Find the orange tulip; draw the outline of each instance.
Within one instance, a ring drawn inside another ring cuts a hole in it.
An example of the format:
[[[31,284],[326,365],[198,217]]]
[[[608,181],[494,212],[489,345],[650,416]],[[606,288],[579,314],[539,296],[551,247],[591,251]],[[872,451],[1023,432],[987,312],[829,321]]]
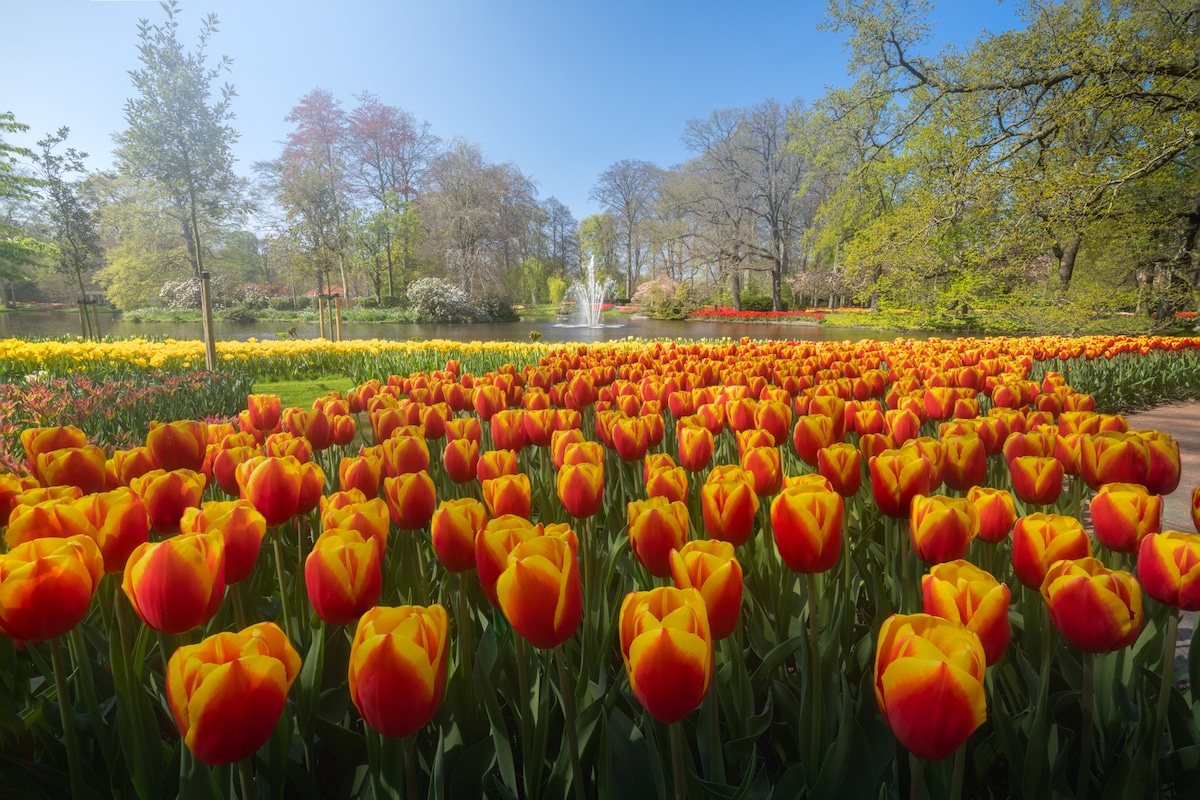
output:
[[[526,412],[519,409],[497,411],[491,420],[491,430],[494,447],[499,450],[520,451],[529,443],[528,439],[526,421]]]
[[[500,607],[514,629],[535,647],[542,649],[557,647],[573,636],[581,621],[583,593],[575,545],[565,539],[549,536],[539,536],[518,544],[509,552],[505,569],[497,580],[496,593]]]
[[[1171,531],[1158,534],[1150,534],[1142,539],[1137,562],[1138,577],[1148,594],[1160,603],[1188,611],[1200,611],[1200,535]]]
[[[681,466],[671,468],[661,468],[651,472],[646,482],[646,492],[648,497],[662,496],[672,501],[686,501],[688,490],[688,481],[687,474]]]
[[[279,396],[262,394],[263,395],[248,395],[247,400],[247,408],[251,425],[258,431],[271,432],[280,424],[282,417],[281,402]]]
[[[1140,632],[1143,620],[1141,588],[1136,579],[1128,572],[1107,570],[1098,559],[1086,557],[1073,560],[1059,560],[1051,565],[1040,587],[1041,593],[1048,607],[1051,621],[1067,640],[1085,652],[1104,653],[1121,649],[1133,643]]]
[[[532,487],[528,476],[524,472],[510,475],[502,475],[494,479],[490,479],[482,481],[482,493],[490,516],[497,517],[510,514],[529,518],[531,511],[531,497]]]
[[[111,463],[111,471],[119,484],[127,487],[132,479],[148,472],[154,468],[149,452],[144,446],[124,451],[115,451]]]
[[[1144,440],[1136,434],[1114,432],[1100,433],[1083,438],[1080,445],[1080,474],[1088,486],[1094,490],[1104,483],[1118,482],[1144,485],[1150,470],[1150,453]]]
[[[774,442],[784,442],[791,428],[792,418],[792,410],[787,403],[777,401],[763,400],[755,407],[754,427],[765,430],[772,435]]]
[[[330,419],[323,411],[316,409],[289,408],[284,410],[282,415],[284,428],[294,435],[301,436],[309,442],[313,451],[322,451],[333,445],[333,432]]]
[[[430,461],[430,455],[427,443],[423,438],[414,436],[400,436],[394,435],[380,444],[384,477],[394,477],[405,474],[427,471]]]
[[[831,490],[801,486],[783,491],[771,504],[771,520],[776,544],[782,559],[792,571],[804,574],[812,574],[827,571],[837,562],[842,550],[842,521],[844,506],[841,496]]]
[[[741,459],[741,467],[752,474],[755,492],[760,498],[776,494],[780,491],[783,481],[783,474],[780,451],[774,447],[758,447],[747,451]]]
[[[891,438],[895,445],[899,446],[910,439],[917,437],[920,433],[921,419],[912,409],[900,408],[885,411],[885,422],[886,432]]]
[[[793,445],[798,456],[807,464],[811,466],[817,466],[817,454],[820,449],[828,447],[841,440],[835,438],[836,428],[832,418],[822,414],[809,414],[797,418],[796,423],[792,436]]]
[[[862,452],[851,443],[839,443],[820,449],[817,454],[817,465],[819,473],[828,480],[834,490],[844,497],[851,497],[857,493],[861,485]]]
[[[1064,559],[1069,560],[1092,556],[1091,541],[1079,521],[1071,517],[1036,513],[1017,519],[1012,536],[1012,554],[1014,573],[1020,582],[1032,589],[1040,588],[1048,570],[1054,562]]]
[[[75,508],[81,511],[95,529],[95,539],[103,555],[105,572],[112,573],[123,571],[130,554],[136,547],[148,541],[150,525],[149,513],[140,497],[127,487],[120,487],[111,491],[86,496],[74,501]]]
[[[930,492],[942,486],[944,467],[946,461],[944,447],[940,441],[931,437],[915,437],[907,441],[899,448],[901,453],[923,457],[930,463]]]
[[[203,475],[188,469],[168,471],[157,469],[136,478],[131,482],[131,489],[141,497],[149,513],[152,529],[158,533],[171,536],[178,531],[179,522],[186,508],[198,508],[201,502],[206,481]]]
[[[482,438],[482,426],[479,419],[474,416],[448,420],[445,425],[447,438],[453,440],[466,438],[479,443]]]
[[[667,577],[671,574],[669,556],[671,549],[681,549],[688,538],[689,528],[689,518],[687,506],[680,502],[671,502],[660,496],[643,501],[635,501],[627,503],[628,531],[631,548],[641,564],[655,577]]]
[[[977,436],[949,436],[942,439],[943,450],[945,457],[942,474],[943,482],[951,489],[962,492],[983,484],[986,476],[987,455],[985,443]]]
[[[701,592],[708,615],[712,640],[718,641],[727,637],[734,631],[739,617],[743,590],[743,572],[734,554],[734,545],[728,542],[713,540],[696,540],[686,543],[681,550],[673,550],[670,555],[671,574],[676,587],[680,589],[693,588]]]
[[[743,431],[735,432],[735,436],[738,449],[739,457],[745,454],[748,450],[759,447],[773,447],[775,444],[775,440],[772,434],[764,430],[753,428]]]
[[[385,736],[401,738],[411,735],[429,723],[440,706],[444,695],[447,670],[449,620],[443,606],[374,607],[360,618],[351,647],[348,676],[351,697],[366,723]]]
[[[1016,456],[1009,464],[1014,492],[1024,503],[1044,506],[1056,502],[1061,494],[1064,472],[1062,464],[1052,456],[1029,456]]]
[[[504,476],[517,474],[519,470],[516,453],[510,450],[493,450],[482,453],[477,463],[476,474],[478,479],[481,483]]]
[[[694,426],[681,426],[677,432],[678,444],[678,457],[680,466],[691,472],[699,472],[707,468],[712,458],[714,447],[713,435],[707,428]]]
[[[859,448],[863,456],[868,462],[874,457],[894,448],[894,444],[890,435],[885,434],[865,434],[860,437],[859,444]]]
[[[968,491],[967,498],[975,507],[979,517],[978,539],[991,544],[998,543],[1007,537],[1012,530],[1016,521],[1015,505],[1010,494],[1005,490],[976,486]]]
[[[168,471],[183,469],[199,472],[205,460],[207,441],[207,427],[205,423],[192,420],[185,420],[162,424],[153,424],[146,437],[146,447],[156,468]]]
[[[1008,613],[1011,597],[1010,589],[987,572],[965,561],[956,560],[937,564],[922,578],[922,590],[925,613],[959,623],[980,637],[988,666],[997,663],[1007,648],[1011,635]]]
[[[643,480],[648,482],[652,473],[661,469],[674,469],[677,465],[671,454],[667,453],[648,453],[643,463]]]
[[[256,564],[266,529],[266,520],[248,500],[214,501],[204,503],[200,509],[187,508],[180,522],[181,534],[217,533],[224,540],[225,567],[225,584],[230,585],[238,583],[249,577]]]
[[[876,700],[880,710],[899,742],[917,757],[928,760],[942,759],[957,750],[986,719],[986,703],[983,681],[987,657],[979,636],[956,622],[925,614],[892,615],[884,621],[879,631],[874,671]]]
[[[378,542],[372,538],[365,538],[353,530],[327,530],[317,538],[305,562],[304,576],[307,593],[314,610],[322,621],[330,625],[341,625],[357,619],[378,602],[382,589],[382,555]]]
[[[103,491],[107,483],[106,458],[103,450],[93,444],[80,447],[62,448],[37,455],[37,468],[34,473],[39,476],[43,486],[76,486],[85,494]]]
[[[20,503],[14,507],[5,536],[6,546],[12,548],[38,538],[66,538],[78,535],[85,535],[94,540],[98,537],[95,527],[86,514],[73,504],[74,498],[68,497],[48,500],[31,505]]]
[[[381,459],[368,456],[358,456],[341,458],[338,469],[339,479],[339,486],[342,492],[357,487],[366,497],[374,497],[378,495],[383,475],[383,463]]]
[[[1163,506],[1163,497],[1151,494],[1142,486],[1135,484],[1109,483],[1103,485],[1091,501],[1090,510],[1096,538],[1108,548],[1116,552],[1131,554],[1138,552],[1141,540],[1147,535],[1160,532]]]
[[[236,496],[240,495],[240,488],[237,483],[236,472],[238,466],[248,460],[263,453],[257,446],[247,445],[221,449],[214,455],[212,463],[212,478],[220,489],[227,495]]]
[[[38,456],[55,450],[72,447],[82,447],[88,444],[86,434],[78,428],[71,426],[58,426],[42,428],[29,428],[21,431],[20,438],[27,460],[27,465],[34,476],[40,478],[37,469]]]
[[[281,630],[272,622],[261,622],[236,633],[224,632],[208,637],[198,644],[180,647],[172,655],[167,666],[166,686],[168,703],[185,744],[198,760],[210,766],[236,762],[250,757],[270,738],[284,709],[288,692],[300,670],[301,659]]]
[[[621,459],[628,462],[634,462],[643,459],[650,444],[650,433],[646,420],[640,417],[623,417],[616,418],[610,430],[613,447]]]
[[[564,464],[557,474],[556,481],[557,494],[568,514],[577,519],[584,519],[597,513],[602,505],[604,484],[604,470],[602,464],[581,463],[579,464]]]
[[[237,467],[236,474],[242,497],[250,501],[263,516],[269,528],[281,525],[298,513],[305,513],[319,502],[321,488],[324,483],[324,474],[315,463],[303,463],[290,456],[281,457],[259,456],[248,460]],[[316,488],[316,501],[312,500],[311,494]]]
[[[914,498],[911,509],[910,522],[910,534],[913,550],[920,559],[928,565],[963,559],[971,542],[978,532],[979,522],[978,511],[968,499],[936,495],[927,497],[919,496]]]
[[[135,549],[127,562],[122,587],[139,617],[152,629],[160,633],[175,634],[186,632],[206,623],[219,609],[225,591],[225,547],[221,533],[181,535],[158,543],[146,543]]]
[[[1150,461],[1145,483],[1146,488],[1152,494],[1168,496],[1177,489],[1181,478],[1181,464],[1179,443],[1166,434],[1154,434],[1143,437],[1150,457]]]
[[[911,451],[888,450],[870,459],[869,467],[872,483],[872,495],[881,512],[887,516],[895,518],[904,518],[909,515],[913,498],[918,495],[928,495],[931,489],[931,467],[928,459]]]
[[[449,572],[462,572],[475,567],[475,556],[476,538],[489,521],[485,506],[477,500],[468,497],[443,501],[435,511],[431,521],[431,535],[434,552]]]
[[[622,603],[619,620],[621,649],[631,687],[642,706],[656,719],[664,723],[677,722],[697,707],[706,694],[712,678],[712,639],[704,599],[697,589],[681,589],[667,586],[644,592],[631,592]]]
[[[384,493],[393,523],[399,529],[407,531],[417,531],[429,524],[436,506],[436,492],[434,484],[427,472],[422,471],[384,479]]]
[[[482,589],[493,606],[499,607],[496,591],[496,582],[506,567],[508,554],[521,542],[526,541],[536,536],[543,535],[543,531],[524,518],[512,515],[489,520],[475,538],[475,564]]]
[[[760,501],[753,490],[752,484],[744,480],[710,481],[701,488],[701,502],[703,519],[707,535],[713,539],[724,541],[736,546],[744,545],[753,533],[755,520]]]
[[[25,542],[0,555],[0,632],[16,640],[37,642],[54,638],[68,632],[83,620],[104,572],[103,556],[91,536],[75,535],[67,538],[39,538]]]
[[[274,457],[281,457],[290,456],[303,463],[311,460],[312,452],[312,447],[309,441],[301,436],[285,432],[279,432],[267,436],[264,442],[263,450],[265,454]]]

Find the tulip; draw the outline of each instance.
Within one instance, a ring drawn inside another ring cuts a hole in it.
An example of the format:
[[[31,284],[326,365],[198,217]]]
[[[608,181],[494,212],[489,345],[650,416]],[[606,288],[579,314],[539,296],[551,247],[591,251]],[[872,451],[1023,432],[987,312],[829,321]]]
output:
[[[745,454],[748,450],[760,447],[773,447],[776,441],[771,433],[764,430],[752,428],[744,431],[735,432],[735,437],[738,449],[739,457]]]
[[[1040,457],[1049,457],[1054,455],[1057,438],[1057,434],[1049,433],[1025,432],[1013,432],[1005,441],[1002,447],[1003,455],[1011,470],[1012,463],[1016,458],[1033,456]]]
[[[127,562],[122,587],[139,617],[152,629],[160,633],[175,634],[186,632],[207,622],[219,609],[225,590],[225,551],[222,535],[214,533],[181,535],[159,543],[146,543],[135,549]]]
[[[844,506],[842,498],[834,491],[801,486],[783,492],[773,500],[770,511],[773,532],[780,557],[792,571],[804,574],[813,574],[827,571],[838,561],[842,548],[842,521]]]
[[[103,555],[106,574],[123,571],[130,554],[135,548],[148,540],[150,525],[149,513],[140,497],[127,487],[120,487],[111,491],[86,496],[74,501],[75,508],[82,512],[95,529],[95,539]]]
[[[929,460],[910,451],[889,450],[869,460],[869,469],[872,481],[872,495],[881,512],[887,516],[895,518],[909,517],[913,496],[929,494],[931,487],[931,468]]]
[[[491,421],[491,430],[494,447],[499,450],[505,450],[520,451],[529,443],[526,422],[526,412],[518,409],[507,409],[496,412]]]
[[[821,449],[841,441],[835,438],[836,429],[833,419],[823,414],[809,414],[797,418],[792,437],[793,444],[797,454],[805,463],[811,466],[817,466],[817,453]]]
[[[37,455],[37,467],[34,473],[40,477],[43,486],[76,486],[85,494],[103,491],[107,482],[106,465],[106,458],[103,450],[93,445],[87,445],[80,447],[62,448]]]
[[[1005,490],[976,486],[968,490],[967,499],[975,506],[979,519],[978,539],[991,544],[999,543],[1010,534],[1017,519],[1014,505],[1011,495]]]
[[[706,428],[693,426],[683,426],[677,431],[679,465],[691,472],[699,472],[707,468],[712,458],[714,447],[714,441],[712,433]]]
[[[1086,557],[1073,560],[1058,560],[1050,566],[1040,587],[1054,625],[1073,645],[1088,653],[1105,653],[1121,649],[1133,643],[1140,632],[1143,620],[1141,587],[1129,572],[1108,570],[1098,559]]]
[[[15,640],[39,642],[66,634],[83,620],[105,571],[103,557],[94,540],[86,535],[74,535],[67,538],[50,537],[33,539],[10,549],[8,553],[0,555],[0,631]]]
[[[514,475],[502,475],[494,479],[484,480],[482,484],[482,493],[490,516],[495,517],[511,514],[528,518],[531,512],[531,483],[527,474],[519,473]]]
[[[341,625],[357,619],[378,602],[382,589],[382,557],[378,542],[350,530],[331,530],[323,533],[316,540],[306,560],[304,570],[305,584],[310,601],[318,617],[328,625]]]
[[[1179,443],[1166,434],[1153,434],[1143,437],[1150,457],[1150,461],[1145,483],[1146,488],[1152,494],[1168,496],[1177,489],[1181,478],[1181,464]]]
[[[860,437],[867,434],[877,434],[886,432],[886,425],[884,413],[880,408],[871,407],[857,409],[853,423],[853,429]]]
[[[477,463],[476,474],[478,479],[481,483],[504,476],[517,474],[519,470],[516,453],[510,450],[493,450],[482,453]]]
[[[577,519],[584,519],[597,513],[602,505],[604,484],[604,470],[602,464],[580,463],[582,464],[564,464],[557,474],[556,481],[557,494],[568,514]]]
[[[701,418],[704,426],[716,437],[725,429],[727,417],[725,406],[713,403],[705,403],[695,408],[695,415]],[[677,419],[688,415],[682,414],[676,414]]]
[[[427,471],[430,461],[430,455],[428,446],[424,439],[416,436],[393,436],[381,443],[383,475],[394,478],[404,474]]]
[[[910,534],[913,550],[925,564],[938,564],[963,558],[971,542],[978,532],[979,522],[978,511],[968,499],[936,495],[928,497],[919,496],[913,499],[910,518]]]
[[[468,497],[442,501],[431,519],[431,535],[434,551],[445,568],[451,572],[463,572],[475,567],[475,540],[487,523],[488,517],[484,503]]]
[[[747,451],[741,459],[741,467],[752,474],[755,492],[760,498],[776,494],[780,491],[783,481],[783,474],[780,450],[774,447],[758,447]]]
[[[920,434],[921,418],[912,410],[906,408],[890,409],[885,414],[885,424],[886,432],[897,447]]]
[[[225,570],[224,576],[226,585],[237,584],[249,577],[256,564],[266,530],[266,520],[250,502],[243,500],[206,502],[199,509],[187,508],[180,522],[180,532],[186,534],[217,533],[224,540]]]
[[[942,759],[957,750],[986,719],[986,703],[983,681],[987,657],[979,636],[954,622],[926,614],[892,615],[883,622],[878,635],[874,674],[877,704],[886,721],[901,744],[917,757],[928,760]]]
[[[367,724],[385,736],[400,738],[411,735],[429,723],[440,706],[444,695],[447,667],[449,620],[444,608],[436,604],[427,608],[418,606],[376,607],[368,611],[360,618],[351,647],[348,675],[351,698]]]
[[[385,501],[377,497],[367,500],[357,491],[350,496],[357,495],[352,502],[325,503],[323,497],[323,507],[321,513],[322,531],[339,530],[349,530],[357,532],[365,539],[373,539],[378,543],[381,556],[386,555],[391,519],[389,510]]]
[[[1028,456],[1018,456],[1008,462],[1015,494],[1025,503],[1042,506],[1056,502],[1061,494],[1064,472],[1062,464],[1052,456]]]
[[[643,459],[650,444],[650,433],[646,420],[640,417],[618,417],[614,422],[610,430],[613,447],[621,459],[628,462],[635,462]]]
[[[631,688],[645,710],[662,723],[676,723],[697,707],[707,692],[712,676],[712,639],[704,599],[697,589],[681,589],[667,586],[644,592],[631,592],[622,603],[619,620],[621,650]]]
[[[844,440],[846,431],[845,409],[847,404],[842,398],[830,395],[816,395],[811,398],[807,411],[808,415],[823,415],[829,417],[833,422],[833,442],[840,442]]]
[[[453,482],[460,485],[476,479],[479,460],[479,441],[463,438],[448,441],[442,455],[443,463],[447,477]]]
[[[900,452],[912,456],[924,457],[930,463],[930,492],[942,486],[945,461],[945,449],[940,441],[931,437],[915,437],[907,441],[899,448]]]
[[[5,536],[6,544],[10,549],[35,539],[46,538],[66,538],[82,534],[94,540],[98,537],[95,527],[86,514],[73,504],[74,498],[63,498],[44,501],[33,505],[19,504],[13,509]]]
[[[271,434],[265,438],[263,450],[265,454],[274,457],[283,457],[290,456],[302,463],[310,461],[312,454],[312,447],[309,441],[301,436],[285,432]]]
[[[1089,487],[1096,491],[1103,483],[1119,482],[1144,485],[1148,475],[1151,461],[1149,451],[1144,440],[1136,434],[1113,432],[1102,432],[1082,439],[1080,449],[1080,474]]]
[[[987,455],[985,443],[977,436],[949,436],[941,439],[945,458],[942,473],[943,481],[949,488],[960,492],[964,492],[975,486],[983,485],[986,474]]]
[[[479,419],[474,416],[447,420],[445,427],[447,440],[469,439],[479,443],[482,438],[482,426]]]
[[[747,397],[742,397],[729,400],[726,404],[725,408],[727,423],[734,431],[741,432],[755,427],[755,414],[757,402]]]
[[[288,408],[283,411],[283,423],[286,430],[294,435],[301,436],[308,441],[313,451],[321,451],[330,447],[333,443],[333,431],[329,417],[323,411],[316,409]]]
[[[198,644],[179,647],[168,661],[166,681],[168,703],[185,744],[198,760],[210,766],[236,762],[250,757],[270,738],[283,711],[289,689],[300,671],[301,659],[282,631],[270,621],[250,626],[238,633],[224,632],[208,637]]]
[[[384,493],[393,523],[401,530],[410,531],[417,531],[429,524],[436,506],[436,492],[434,484],[428,473],[423,471],[384,479]]]
[[[156,468],[168,471],[183,469],[199,472],[204,462],[207,442],[207,426],[202,422],[187,420],[173,422],[166,424],[153,424],[146,437],[146,447]]]
[[[922,579],[922,592],[925,613],[959,623],[979,636],[989,666],[998,662],[1007,648],[1011,635],[1008,613],[1011,597],[1010,589],[987,572],[965,561],[956,560],[936,564]]]
[[[496,582],[506,567],[508,554],[519,544],[544,533],[524,518],[513,515],[509,515],[488,521],[481,531],[475,535],[475,564],[482,589],[492,606],[499,606],[496,590]]]
[[[171,535],[178,531],[179,522],[186,508],[198,508],[201,504],[205,483],[204,476],[189,469],[180,469],[172,471],[157,469],[135,478],[130,486],[142,499],[149,513],[152,528],[157,533]]]
[[[828,480],[834,490],[844,497],[855,496],[861,485],[862,452],[851,443],[838,443],[822,449],[817,452],[817,465],[819,473]]]
[[[693,588],[701,592],[708,615],[712,640],[718,641],[727,637],[734,631],[739,617],[743,590],[743,572],[734,554],[734,545],[728,542],[695,540],[686,543],[681,550],[673,550],[670,555],[671,574],[676,587],[680,589]]]
[[[662,496],[672,501],[686,501],[688,492],[688,481],[687,474],[681,466],[671,468],[662,468],[652,471],[646,481],[646,492],[648,497]]]
[[[253,457],[264,454],[255,444],[220,449],[213,457],[212,464],[212,479],[224,493],[235,497],[240,495],[240,488],[237,483],[236,472],[238,466]]]
[[[305,480],[305,465],[293,457],[258,456],[250,459],[238,466],[235,473],[244,499],[249,500],[264,518],[269,527],[275,527],[291,519],[298,511]]]
[[[755,410],[754,422],[756,428],[765,430],[771,434],[775,442],[781,442],[785,441],[791,428],[792,418],[792,410],[787,403],[776,401],[764,400],[759,403]]]
[[[1064,475],[1079,476],[1082,442],[1089,435],[1080,433],[1058,435],[1055,445],[1054,456],[1063,465]]]
[[[383,464],[381,459],[368,456],[342,457],[338,467],[339,486],[342,491],[357,487],[366,497],[376,497],[379,492],[383,475]]]
[[[496,593],[500,607],[514,629],[535,647],[542,649],[557,647],[573,636],[581,621],[583,594],[576,548],[566,540],[550,536],[539,536],[518,544],[509,552],[505,569],[497,580]]]
[[[641,564],[655,577],[667,577],[671,575],[669,555],[672,549],[681,549],[689,536],[689,516],[687,506],[681,502],[672,502],[660,497],[640,501],[634,501],[627,504],[628,524],[628,534],[632,549]]]
[[[1091,542],[1079,521],[1071,517],[1056,515],[1035,513],[1017,520],[1012,533],[1012,554],[1014,573],[1021,583],[1032,589],[1040,588],[1048,570],[1054,562],[1064,559],[1069,560],[1090,557],[1092,553]]]
[[[1103,485],[1091,501],[1090,510],[1096,538],[1113,552],[1131,554],[1138,552],[1141,540],[1148,534],[1160,532],[1163,498],[1136,484],[1109,483]]]
[[[1188,611],[1200,611],[1200,535],[1171,531],[1158,534],[1149,534],[1141,540],[1137,562],[1138,578],[1148,594],[1159,602],[1172,607]]]
[[[72,425],[41,428],[29,428],[21,431],[20,438],[27,460],[27,465],[35,477],[40,477],[37,472],[38,455],[69,447],[82,447],[88,445],[86,433]]]
[[[735,546],[745,544],[753,533],[755,519],[760,504],[751,484],[743,480],[710,481],[701,488],[701,505],[705,531],[710,538],[730,543]]]
[[[882,434],[865,434],[860,437],[859,444],[859,448],[863,457],[869,462],[874,457],[894,448],[894,444],[890,435],[884,433]]]

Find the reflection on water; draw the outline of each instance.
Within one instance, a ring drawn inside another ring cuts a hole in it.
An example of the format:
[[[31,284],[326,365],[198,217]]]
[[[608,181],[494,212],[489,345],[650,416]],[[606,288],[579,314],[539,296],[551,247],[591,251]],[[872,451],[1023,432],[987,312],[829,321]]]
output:
[[[929,334],[850,328],[773,324],[723,323],[705,320],[684,322],[647,319],[624,319],[595,328],[552,321],[535,321],[457,324],[342,323],[343,339],[382,339],[395,341],[445,339],[460,341],[529,341],[531,331],[540,332],[542,342],[590,342],[619,340],[628,337],[651,339],[751,338],[808,341],[911,338],[924,339]],[[0,313],[0,338],[25,338],[75,336],[79,334],[78,316],[69,312],[24,312],[20,313]],[[101,314],[100,324],[103,335],[118,338],[131,337],[201,339],[200,322],[131,322],[112,314]],[[286,338],[288,329],[294,327],[296,338],[311,339],[320,337],[319,325],[314,321],[263,321],[251,323],[232,323],[217,320],[214,327],[218,340],[234,340]]]

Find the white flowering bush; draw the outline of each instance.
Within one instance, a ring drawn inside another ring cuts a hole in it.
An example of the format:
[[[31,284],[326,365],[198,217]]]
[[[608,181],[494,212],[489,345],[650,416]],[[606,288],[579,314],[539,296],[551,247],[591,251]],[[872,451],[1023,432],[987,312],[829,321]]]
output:
[[[159,298],[165,307],[171,310],[195,310],[201,308],[201,282],[199,278],[190,277],[166,281],[160,289]],[[214,309],[221,309],[234,302],[235,287],[228,277],[222,275],[210,276],[210,289]]]
[[[436,278],[426,278],[418,280],[409,285],[406,294],[411,308],[419,317],[431,319],[435,321],[465,321],[471,318],[468,295],[459,287]]]

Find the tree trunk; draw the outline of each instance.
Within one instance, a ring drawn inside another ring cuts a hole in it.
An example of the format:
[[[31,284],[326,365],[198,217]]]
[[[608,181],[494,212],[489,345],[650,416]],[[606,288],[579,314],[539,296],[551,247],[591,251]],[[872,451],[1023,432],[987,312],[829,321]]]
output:
[[[735,267],[730,274],[730,282],[732,297],[732,304],[734,311],[739,312],[742,310],[741,305],[741,280],[739,270]]]
[[[1054,251],[1059,260],[1058,277],[1060,291],[1066,293],[1073,275],[1076,259],[1081,243],[1082,235],[1076,231],[1071,237],[1064,248],[1055,244]]]
[[[872,283],[872,290],[870,300],[869,309],[871,313],[877,313],[879,310],[879,295],[878,284],[882,276],[882,265],[876,265],[873,272]]]

